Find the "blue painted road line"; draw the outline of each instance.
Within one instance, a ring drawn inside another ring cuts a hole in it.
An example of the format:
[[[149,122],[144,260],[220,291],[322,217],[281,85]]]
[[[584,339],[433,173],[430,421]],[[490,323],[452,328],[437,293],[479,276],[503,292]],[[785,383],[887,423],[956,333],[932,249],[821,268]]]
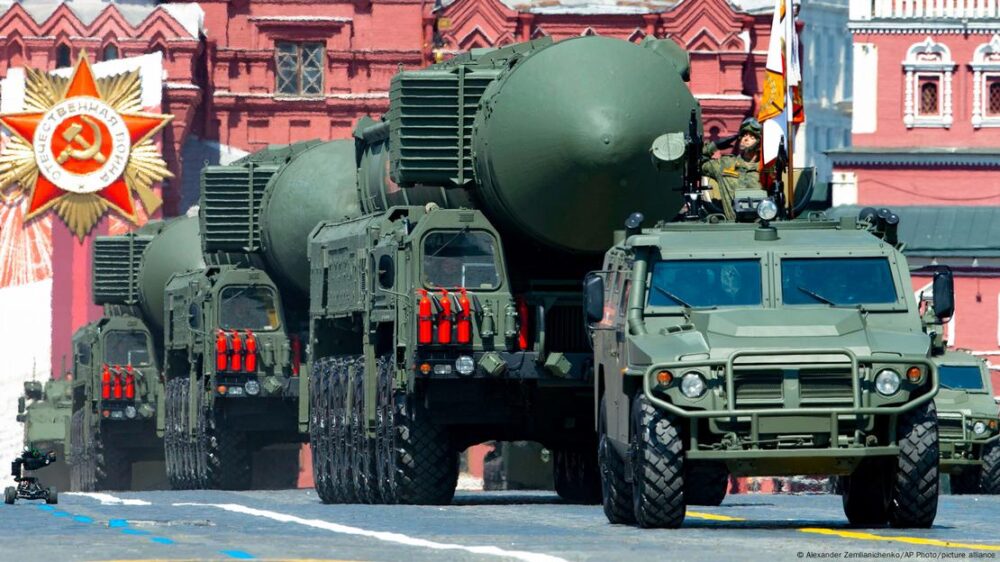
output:
[[[64,517],[68,518],[72,515],[66,512],[58,511],[51,514],[57,517]]]
[[[125,528],[120,531],[125,534],[140,536],[149,535],[152,533],[149,531],[129,528]]]
[[[171,539],[163,537],[153,537],[149,539],[155,543],[168,545],[176,543]]]
[[[110,519],[108,522],[108,528],[119,528],[128,526],[127,520],[123,519]]]
[[[256,559],[256,557],[249,553],[243,551],[235,550],[223,550],[219,552],[226,555],[231,558],[238,559],[244,559],[249,560]]]
[[[44,511],[54,511],[57,509],[49,505],[37,505],[36,507]]]
[[[81,523],[92,523],[93,519],[89,517],[85,516],[81,516],[79,515],[72,518],[74,519],[74,520]]]

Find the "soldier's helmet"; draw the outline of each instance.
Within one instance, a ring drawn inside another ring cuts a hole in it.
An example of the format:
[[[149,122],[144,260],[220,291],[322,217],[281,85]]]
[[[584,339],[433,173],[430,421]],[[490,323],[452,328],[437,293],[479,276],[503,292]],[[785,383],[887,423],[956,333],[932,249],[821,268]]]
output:
[[[747,134],[747,133],[751,134],[760,140],[762,133],[762,126],[755,117],[746,117],[741,124],[739,131],[739,135]]]

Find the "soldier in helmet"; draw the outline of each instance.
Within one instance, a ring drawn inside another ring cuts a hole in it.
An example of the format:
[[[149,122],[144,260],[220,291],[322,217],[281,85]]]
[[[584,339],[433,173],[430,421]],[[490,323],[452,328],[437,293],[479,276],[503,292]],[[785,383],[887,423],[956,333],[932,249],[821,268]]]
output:
[[[737,135],[715,142],[705,142],[703,153],[702,174],[714,180],[718,186],[720,201],[727,219],[733,221],[736,217],[733,208],[733,200],[737,190],[762,190],[759,177],[759,148],[762,131],[760,123],[754,117],[748,117],[742,123]],[[718,149],[732,145],[735,141],[736,147],[733,154],[723,155],[718,158],[711,158]]]

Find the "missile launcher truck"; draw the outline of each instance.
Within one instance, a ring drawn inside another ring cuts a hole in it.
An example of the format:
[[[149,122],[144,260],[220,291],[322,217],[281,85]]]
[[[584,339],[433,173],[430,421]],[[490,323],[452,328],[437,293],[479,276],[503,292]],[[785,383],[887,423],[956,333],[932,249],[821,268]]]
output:
[[[689,59],[673,42],[649,40],[640,45],[599,36],[555,42],[541,40],[466,54],[426,69],[400,72],[392,79],[389,112],[379,121],[364,117],[355,128],[352,174],[341,168],[337,144],[318,145],[290,162],[282,175],[337,187],[353,205],[318,225],[309,237],[309,422],[316,489],[324,502],[439,504],[451,502],[456,486],[458,453],[472,444],[493,440],[536,440],[553,452],[555,489],[571,501],[596,502],[599,492],[591,405],[593,366],[583,322],[580,281],[586,271],[597,268],[618,221],[632,211],[673,211],[680,207],[682,174],[649,166],[649,146],[660,133],[686,131],[699,106],[685,85]]]
[[[941,460],[940,465],[942,471],[949,476],[951,492],[955,494],[1000,494],[1000,431],[998,427],[998,410],[988,366],[984,359],[963,351],[948,351],[934,360],[937,365],[940,381],[940,389],[935,399],[939,422]]]
[[[595,353],[595,399],[604,510],[609,522],[673,528],[682,525],[687,505],[718,505],[725,498],[728,476],[837,475],[846,515],[852,524],[930,527],[937,511],[939,438],[934,399],[940,385],[932,342],[954,309],[951,270],[935,272],[933,304],[918,303],[912,291],[909,268],[895,237],[899,217],[887,210],[863,209],[860,216],[829,220],[820,213],[789,221],[777,215],[784,209],[762,190],[738,190],[734,202],[738,221],[730,222],[694,201],[690,219],[642,228],[643,216],[631,216],[606,255],[602,269],[584,278],[585,308]],[[697,142],[669,136],[658,139],[652,153],[658,166],[669,165],[681,152],[687,162],[702,151]],[[697,178],[687,182],[691,193],[698,192]],[[687,166],[687,175],[698,174],[698,166]]]
[[[173,273],[199,266],[201,258],[198,248],[198,226],[196,218],[181,217],[165,221],[152,221],[134,232],[118,236],[103,236],[95,239],[92,289],[94,303],[104,307],[104,315],[98,320],[80,328],[73,336],[73,371],[72,414],[66,460],[71,467],[71,486],[77,490],[127,490],[133,487],[132,464],[141,461],[160,461],[164,460],[163,432],[163,395],[160,377],[162,359],[163,292],[167,280]]]
[[[285,168],[321,143],[312,141],[267,148],[228,165],[208,166],[202,171],[199,216],[202,235],[201,250],[206,266],[173,276],[166,287],[165,362],[168,476],[174,488],[208,488],[245,489],[254,484],[254,459],[290,459],[297,465],[299,445],[306,440],[305,424],[299,429],[300,379],[305,379],[309,269],[306,254],[308,232],[323,219],[351,215],[337,198],[336,183],[343,174],[313,182],[287,175]],[[291,487],[296,484],[298,472],[285,469],[271,472],[262,487]],[[353,179],[352,141],[333,142],[344,149],[343,168],[347,182]]]
[[[72,408],[71,380],[51,379],[43,383],[33,380],[24,382],[24,395],[18,398],[18,408],[17,421],[24,424],[24,446],[35,448],[44,453],[54,451],[58,459],[63,459]],[[46,472],[46,480],[58,489],[69,489],[69,472],[64,462],[61,462]]]

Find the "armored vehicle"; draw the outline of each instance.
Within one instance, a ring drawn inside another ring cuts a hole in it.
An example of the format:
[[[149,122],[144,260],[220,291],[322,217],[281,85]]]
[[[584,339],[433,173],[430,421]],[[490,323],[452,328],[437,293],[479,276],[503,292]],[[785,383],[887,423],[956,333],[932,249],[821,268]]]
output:
[[[334,144],[317,146],[289,162],[281,176],[332,185],[356,203],[316,227],[309,240],[310,288],[310,427],[317,492],[325,502],[448,503],[454,495],[459,451],[486,440],[534,440],[552,451],[556,491],[574,501],[597,501],[599,490],[591,407],[593,360],[584,334],[579,278],[597,265],[620,217],[633,210],[680,208],[682,175],[649,166],[649,144],[664,131],[685,132],[699,107],[686,86],[688,58],[673,42],[650,40],[638,45],[599,36],[555,42],[543,40],[469,53],[426,69],[400,72],[391,80],[389,112],[379,121],[364,119],[355,127],[355,151],[344,153]]]
[[[938,410],[941,458],[940,469],[950,477],[951,490],[953,494],[1000,494],[1000,433],[998,429],[998,409],[988,367],[983,359],[962,351],[952,351],[934,359],[937,365],[940,381],[940,389],[935,401]]]
[[[761,192],[751,192],[748,206],[738,191],[736,208],[758,209],[757,222],[722,222],[715,217],[640,228],[641,217],[633,217],[617,243],[606,254],[603,270],[585,279],[586,311],[592,332],[596,366],[595,391],[604,509],[609,521],[649,527],[680,527],[687,505],[718,505],[725,497],[727,476],[827,474],[840,476],[845,513],[852,524],[929,527],[935,518],[938,494],[938,436],[934,397],[939,386],[929,333],[940,330],[940,322],[922,322],[912,290],[906,259],[894,244],[896,215],[865,209],[862,220],[848,217],[835,222],[816,215],[798,220],[774,220],[778,207]],[[951,271],[936,273],[934,308],[938,320],[952,315]]]
[[[136,231],[125,235],[99,237],[94,241],[93,302],[104,307],[103,317],[77,330],[73,338],[73,410],[67,459],[72,468],[72,488],[80,490],[109,489],[132,489],[133,463],[164,460],[163,425],[164,399],[160,374],[162,359],[163,294],[167,279],[174,273],[196,267],[201,263],[197,219],[181,217],[165,221],[153,221]]]
[[[289,163],[320,143],[312,141],[285,146],[274,146],[227,165],[206,167],[202,172],[199,217],[202,235],[201,251],[207,267],[176,274],[166,286],[165,362],[168,474],[173,488],[211,488],[244,489],[254,484],[254,457],[288,457],[297,466],[298,443],[306,441],[305,422],[299,430],[299,396],[306,360],[303,343],[307,335],[308,286],[307,239],[311,229],[323,219],[345,215],[335,189],[339,174],[316,182],[283,174]],[[297,470],[269,471],[261,486],[290,487],[296,484]],[[332,144],[350,148],[351,140]],[[346,167],[348,182],[353,176],[352,167]],[[285,445],[284,449],[261,451],[265,448]]]
[[[18,408],[17,421],[24,424],[24,446],[46,452],[53,451],[59,459],[63,458],[72,407],[71,380],[65,379],[50,379],[43,384],[33,380],[24,382],[24,395],[18,399]],[[69,471],[64,462],[60,463],[46,472],[46,479],[60,489],[69,489]]]

